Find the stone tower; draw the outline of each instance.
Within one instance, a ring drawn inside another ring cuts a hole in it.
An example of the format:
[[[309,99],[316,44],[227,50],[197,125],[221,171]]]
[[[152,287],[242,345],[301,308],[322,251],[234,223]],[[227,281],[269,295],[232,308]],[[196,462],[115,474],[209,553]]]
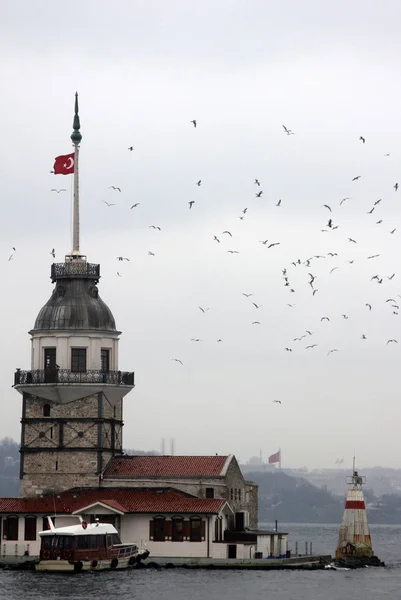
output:
[[[118,364],[118,344],[120,332],[116,330],[114,316],[99,295],[97,286],[100,276],[100,265],[89,263],[79,250],[79,220],[78,155],[81,138],[78,111],[78,100],[76,95],[73,140],[75,151],[73,155],[74,183],[74,215],[73,250],[65,258],[65,262],[52,264],[51,279],[55,285],[51,297],[39,312],[33,328],[30,332],[32,345],[31,370],[16,369],[14,386],[23,396],[21,437],[20,496],[35,496],[49,491],[57,492],[73,487],[91,487],[100,485],[101,474],[111,457],[122,453],[123,398],[134,386],[134,372],[120,372]]]

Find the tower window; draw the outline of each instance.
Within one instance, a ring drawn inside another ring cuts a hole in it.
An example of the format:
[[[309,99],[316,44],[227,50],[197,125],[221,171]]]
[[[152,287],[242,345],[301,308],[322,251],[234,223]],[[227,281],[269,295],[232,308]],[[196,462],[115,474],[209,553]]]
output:
[[[50,415],[51,409],[49,404],[45,404],[43,407],[43,416],[46,417],[50,417]]]
[[[86,348],[72,348],[71,353],[71,372],[86,372],[86,355],[87,351]]]
[[[110,370],[110,350],[108,349],[101,349],[101,371],[104,373],[108,373]]]
[[[58,468],[58,460],[56,460],[55,463],[55,469],[57,472]]]
[[[214,498],[214,488],[207,487],[206,490],[206,498]]]

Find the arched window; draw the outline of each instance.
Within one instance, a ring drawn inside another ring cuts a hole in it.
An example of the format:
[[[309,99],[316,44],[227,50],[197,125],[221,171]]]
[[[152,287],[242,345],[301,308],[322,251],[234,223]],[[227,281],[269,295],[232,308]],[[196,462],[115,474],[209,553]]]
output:
[[[178,516],[172,518],[172,541],[181,542],[183,541],[183,521],[182,517]]]
[[[45,404],[43,407],[43,416],[46,417],[50,417],[50,413],[51,409],[50,404]]]
[[[166,533],[165,529],[166,521],[165,517],[161,516],[160,516],[153,518],[154,528],[154,536],[153,534],[154,541],[165,541]]]
[[[4,519],[3,528],[3,540],[11,540],[18,541],[18,531],[19,517],[15,515],[9,515]]]
[[[193,542],[200,542],[202,537],[201,530],[201,526],[202,522],[200,518],[198,517],[191,517],[190,522],[190,541]]]
[[[24,540],[27,541],[35,541],[37,537],[37,520],[36,516],[30,515],[29,515],[25,517]]]

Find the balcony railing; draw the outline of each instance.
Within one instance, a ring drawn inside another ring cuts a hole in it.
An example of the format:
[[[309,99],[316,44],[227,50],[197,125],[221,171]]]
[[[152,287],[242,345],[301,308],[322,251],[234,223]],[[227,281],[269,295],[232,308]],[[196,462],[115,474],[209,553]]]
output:
[[[14,378],[14,385],[62,384],[101,384],[134,386],[134,372],[112,371],[89,370],[84,372],[76,372],[64,369],[50,368],[51,369],[23,371],[17,368]]]
[[[63,263],[53,263],[51,267],[51,278],[53,282],[62,278],[86,278],[98,280],[100,277],[100,265],[76,260],[78,261],[71,261]]]

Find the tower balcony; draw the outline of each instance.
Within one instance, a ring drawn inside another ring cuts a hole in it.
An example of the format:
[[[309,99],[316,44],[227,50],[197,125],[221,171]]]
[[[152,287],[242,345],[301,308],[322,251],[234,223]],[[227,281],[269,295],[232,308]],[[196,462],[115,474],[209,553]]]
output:
[[[21,393],[25,392],[34,395],[53,401],[63,403],[108,390],[108,397],[122,398],[134,387],[134,372],[114,371],[90,370],[79,372],[58,368],[50,368],[43,370],[35,370],[25,371],[18,368],[14,375],[14,387]]]
[[[65,369],[55,369],[35,370],[25,371],[17,369],[14,376],[14,386],[21,385],[56,384],[94,384],[123,385],[134,386],[134,372],[112,371],[89,370],[84,372],[77,372]]]

